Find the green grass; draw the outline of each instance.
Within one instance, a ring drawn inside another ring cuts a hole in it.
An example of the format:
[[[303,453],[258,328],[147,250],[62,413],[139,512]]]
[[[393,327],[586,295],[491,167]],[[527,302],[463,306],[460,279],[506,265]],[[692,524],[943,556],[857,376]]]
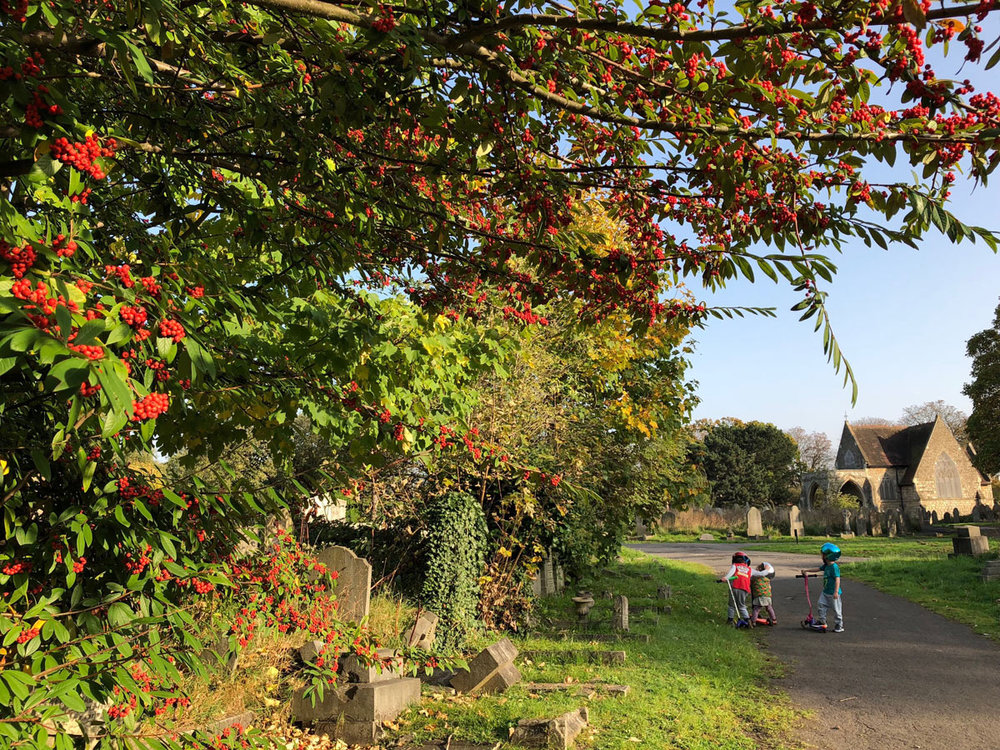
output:
[[[801,538],[798,543],[791,539],[757,542],[747,541],[743,542],[748,549],[778,552],[799,553],[814,556],[819,564],[819,549],[825,542],[831,542],[837,545],[845,556],[875,559],[894,558],[919,559],[940,559],[952,551],[952,543],[950,538],[925,537],[860,537],[843,539],[838,537],[810,536]]]
[[[626,665],[616,666],[517,661],[524,680],[503,695],[474,698],[441,695],[402,716],[399,732],[413,735],[413,744],[447,737],[487,744],[507,741],[510,728],[523,718],[553,717],[587,704],[592,732],[585,732],[576,744],[599,749],[671,748],[725,750],[775,749],[797,747],[789,734],[799,714],[766,684],[780,674],[781,666],[760,649],[754,640],[759,634],[734,630],[724,625],[726,600],[713,575],[701,566],[654,559],[625,549],[622,562],[613,566],[613,573],[584,583],[597,599],[591,620],[610,620],[611,601],[599,597],[605,589],[628,596],[633,605],[655,598],[658,585],[672,585],[671,615],[633,615],[632,631],[652,635],[649,645],[628,641],[590,644],[531,635],[514,639],[519,651],[547,651],[591,648],[602,650],[625,649],[628,653]],[[632,686],[628,696],[581,698],[563,694],[529,695],[523,682],[563,682],[569,677],[575,682],[598,681]],[[543,601],[542,614],[565,621],[574,618],[568,594]]]

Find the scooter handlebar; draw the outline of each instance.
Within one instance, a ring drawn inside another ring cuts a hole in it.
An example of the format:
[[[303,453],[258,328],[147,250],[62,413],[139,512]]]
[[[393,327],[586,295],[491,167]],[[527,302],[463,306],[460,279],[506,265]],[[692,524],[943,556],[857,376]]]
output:
[[[794,577],[799,578],[819,577],[818,576],[818,574],[798,574]]]

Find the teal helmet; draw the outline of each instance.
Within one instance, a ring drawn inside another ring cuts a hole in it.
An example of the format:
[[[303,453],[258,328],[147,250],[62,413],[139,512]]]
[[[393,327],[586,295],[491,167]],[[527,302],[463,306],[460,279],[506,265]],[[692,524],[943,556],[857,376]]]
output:
[[[821,556],[827,561],[833,562],[839,559],[841,555],[841,549],[832,543],[825,543],[821,548]]]

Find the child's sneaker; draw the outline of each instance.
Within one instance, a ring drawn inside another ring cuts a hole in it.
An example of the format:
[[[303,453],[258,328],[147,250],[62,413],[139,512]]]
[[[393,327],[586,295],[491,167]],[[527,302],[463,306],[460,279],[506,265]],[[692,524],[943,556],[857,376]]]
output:
[[[734,622],[733,618],[728,618],[725,625],[730,626],[734,624]]]
[[[839,625],[835,626],[832,632],[836,633],[840,633],[844,632],[844,628],[843,625]]]

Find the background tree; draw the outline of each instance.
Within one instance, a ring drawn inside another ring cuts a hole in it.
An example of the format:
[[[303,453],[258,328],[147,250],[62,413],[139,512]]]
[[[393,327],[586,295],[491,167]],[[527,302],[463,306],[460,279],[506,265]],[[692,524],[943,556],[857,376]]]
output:
[[[963,391],[973,402],[973,410],[967,421],[968,435],[977,450],[976,464],[985,473],[991,476],[1000,473],[1000,307],[998,305],[992,326],[974,335],[967,343],[967,354],[972,358],[971,381],[964,386]]]
[[[797,475],[798,450],[793,439],[772,424],[757,422],[744,423],[727,418],[708,427],[703,439],[690,448],[691,459],[701,468],[710,483],[713,502],[720,505],[735,504],[761,505],[787,502]]]
[[[968,442],[967,427],[967,415],[955,406],[946,403],[942,400],[937,400],[907,407],[903,410],[903,414],[898,423],[904,425],[915,425],[934,421],[937,416],[941,417],[951,430],[960,444],[964,445]]]
[[[799,454],[801,470],[807,472],[822,471],[832,468],[835,459],[836,453],[827,434],[820,432],[808,432],[800,427],[793,427],[785,432],[795,441]]]

